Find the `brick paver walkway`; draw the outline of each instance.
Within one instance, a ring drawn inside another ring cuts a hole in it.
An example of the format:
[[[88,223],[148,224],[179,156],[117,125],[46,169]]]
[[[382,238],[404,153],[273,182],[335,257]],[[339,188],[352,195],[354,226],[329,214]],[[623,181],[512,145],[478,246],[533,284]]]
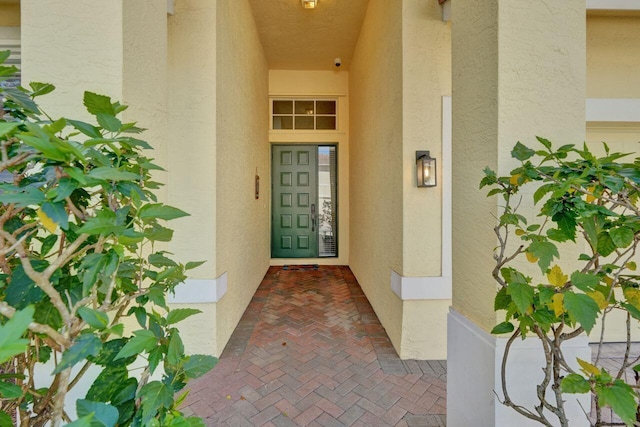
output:
[[[445,426],[446,410],[446,364],[442,361],[400,361],[349,267],[322,266],[317,269],[287,269],[279,267],[270,268],[213,371],[189,385],[190,392],[183,407],[185,413],[201,416],[209,426]]]

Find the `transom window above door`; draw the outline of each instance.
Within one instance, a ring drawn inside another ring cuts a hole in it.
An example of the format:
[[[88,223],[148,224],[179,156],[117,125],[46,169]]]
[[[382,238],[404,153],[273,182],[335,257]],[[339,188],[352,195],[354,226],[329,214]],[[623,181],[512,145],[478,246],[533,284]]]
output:
[[[272,99],[272,129],[277,130],[337,130],[337,101],[329,99]]]

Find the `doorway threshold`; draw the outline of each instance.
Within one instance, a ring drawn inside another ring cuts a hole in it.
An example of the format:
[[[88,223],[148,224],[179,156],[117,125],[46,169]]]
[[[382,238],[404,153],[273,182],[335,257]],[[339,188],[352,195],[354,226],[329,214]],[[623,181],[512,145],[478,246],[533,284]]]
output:
[[[284,265],[281,270],[298,271],[303,271],[318,270],[320,265],[316,264],[303,264],[299,265]]]

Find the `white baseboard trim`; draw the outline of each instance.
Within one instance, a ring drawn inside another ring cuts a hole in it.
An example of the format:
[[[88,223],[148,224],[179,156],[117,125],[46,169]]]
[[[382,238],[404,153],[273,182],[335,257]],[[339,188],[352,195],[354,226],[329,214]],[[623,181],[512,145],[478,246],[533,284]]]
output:
[[[501,364],[507,338],[493,336],[451,307],[448,317],[447,398],[447,427],[487,426],[503,426],[536,427],[541,425],[523,417],[512,409],[503,405],[497,400],[495,392],[502,399],[501,374]],[[535,338],[523,340],[518,339],[512,346],[507,369],[507,382],[510,396],[514,402],[532,409],[536,400],[536,390],[535,385],[541,380],[544,357],[539,341]],[[590,407],[590,395],[565,394],[565,406],[572,427],[587,427],[589,423],[581,409],[580,404],[588,411]],[[586,360],[591,360],[591,352],[586,335],[568,342],[563,349],[569,363],[577,365],[575,361],[576,357]]]
[[[586,101],[586,122],[640,122],[640,99],[628,98],[588,98]],[[640,7],[640,2],[636,0],[636,4]]]
[[[451,1],[445,1],[445,2],[441,4],[442,10],[442,20],[443,22],[447,22],[451,21]]]
[[[404,277],[392,270],[391,275],[391,290],[402,300],[450,300],[452,297],[452,277]]]
[[[587,10],[640,10],[640,3],[636,0],[587,0],[586,3]]]
[[[183,304],[194,303],[211,303],[220,301],[227,291],[227,272],[226,272],[216,279],[188,279],[182,284],[176,287],[175,295],[169,296],[168,303],[179,303]]]

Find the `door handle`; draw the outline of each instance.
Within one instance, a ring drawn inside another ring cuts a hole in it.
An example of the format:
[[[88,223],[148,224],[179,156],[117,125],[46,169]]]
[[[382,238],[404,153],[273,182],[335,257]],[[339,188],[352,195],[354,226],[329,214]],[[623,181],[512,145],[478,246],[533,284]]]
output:
[[[311,216],[312,228],[312,232],[316,231],[315,230],[316,214],[316,206],[315,204],[311,204]]]

